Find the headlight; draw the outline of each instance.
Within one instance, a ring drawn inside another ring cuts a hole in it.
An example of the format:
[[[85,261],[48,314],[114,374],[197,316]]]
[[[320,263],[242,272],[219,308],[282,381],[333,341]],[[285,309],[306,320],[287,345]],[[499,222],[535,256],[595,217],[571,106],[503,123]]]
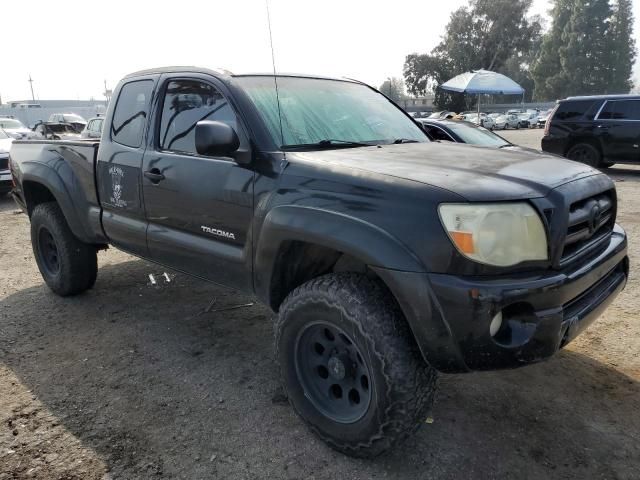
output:
[[[534,209],[527,203],[498,203],[494,204],[440,204],[439,211],[441,222],[458,251],[465,256],[477,262],[497,266],[511,266],[525,261],[544,260],[548,259],[546,233],[541,219]]]

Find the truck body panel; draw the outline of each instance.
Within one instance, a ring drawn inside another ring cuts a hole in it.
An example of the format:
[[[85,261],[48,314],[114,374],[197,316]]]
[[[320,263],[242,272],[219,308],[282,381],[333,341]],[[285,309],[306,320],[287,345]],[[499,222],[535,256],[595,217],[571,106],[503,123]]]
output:
[[[519,366],[550,356],[587,323],[623,288],[628,270],[625,233],[615,225],[616,201],[614,184],[606,175],[584,165],[526,151],[506,151],[463,145],[429,143],[426,136],[414,143],[322,147],[288,151],[270,134],[268,123],[234,76],[207,70],[176,68],[141,72],[128,76],[118,85],[106,115],[101,142],[15,141],[11,151],[11,170],[17,185],[13,197],[29,214],[37,202],[56,200],[74,234],[85,243],[101,246],[108,243],[133,254],[201,278],[254,294],[276,312],[287,294],[306,281],[343,266],[379,277],[394,295],[426,360],[443,372]],[[454,247],[437,213],[441,203],[463,204],[477,202],[527,202],[541,218],[547,237],[549,258],[502,267],[472,261]],[[232,126],[240,147],[232,154],[200,155],[192,148],[198,123],[212,119]],[[512,332],[529,334],[527,342],[516,344],[496,340],[487,334],[491,313],[515,303],[529,303],[530,322],[514,324]],[[601,199],[611,207],[598,239],[590,228],[583,242],[567,246],[575,215]],[[600,296],[569,319],[563,312],[579,297],[596,287],[604,277],[612,280],[598,291]],[[586,264],[592,273],[580,273]]]

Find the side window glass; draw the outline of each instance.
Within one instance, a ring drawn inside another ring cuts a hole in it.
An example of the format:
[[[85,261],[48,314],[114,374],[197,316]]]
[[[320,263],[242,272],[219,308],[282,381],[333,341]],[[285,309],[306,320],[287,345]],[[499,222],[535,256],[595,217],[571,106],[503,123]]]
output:
[[[452,138],[438,127],[432,127],[428,130],[434,140],[447,141],[452,141]]]
[[[599,119],[617,120],[640,120],[640,100],[622,100],[620,101],[608,101],[602,110],[599,116]]]
[[[94,131],[95,121],[92,120],[91,122],[90,120],[86,127],[86,130],[89,131]]]
[[[123,86],[121,90],[116,104],[111,127],[111,134],[114,141],[123,145],[135,148],[140,147],[147,118],[153,86],[152,80],[142,80],[128,83]]]
[[[227,101],[217,89],[209,84],[194,80],[175,80],[168,83],[164,99],[159,134],[159,149],[192,154],[196,154],[195,141],[195,128],[198,121],[205,120],[213,120],[227,123],[237,131],[237,123],[235,114]]]
[[[554,120],[576,120],[582,117],[589,109],[594,101],[588,100],[584,100],[582,101],[569,101],[561,103],[557,109],[554,116]]]
[[[622,120],[639,120],[640,118],[638,107],[640,105],[640,101],[632,100],[624,100],[615,102],[613,102],[617,104],[615,110],[615,118]]]

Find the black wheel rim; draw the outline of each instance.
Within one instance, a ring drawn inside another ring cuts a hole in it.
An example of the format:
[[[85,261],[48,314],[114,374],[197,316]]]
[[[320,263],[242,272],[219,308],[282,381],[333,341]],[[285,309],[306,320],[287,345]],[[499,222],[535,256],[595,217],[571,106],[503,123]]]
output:
[[[368,410],[371,402],[373,388],[369,368],[364,357],[351,337],[335,326],[324,322],[318,322],[309,326],[301,332],[296,341],[295,352],[295,365],[298,379],[304,390],[306,396],[316,409],[331,420],[341,423],[354,423],[363,417]]]
[[[40,227],[38,234],[38,244],[39,254],[42,265],[47,273],[50,275],[56,275],[60,270],[60,263],[57,245],[50,231],[44,227]]]
[[[594,155],[592,150],[585,146],[579,146],[573,148],[568,156],[572,160],[578,161],[589,165],[593,164],[595,161]]]

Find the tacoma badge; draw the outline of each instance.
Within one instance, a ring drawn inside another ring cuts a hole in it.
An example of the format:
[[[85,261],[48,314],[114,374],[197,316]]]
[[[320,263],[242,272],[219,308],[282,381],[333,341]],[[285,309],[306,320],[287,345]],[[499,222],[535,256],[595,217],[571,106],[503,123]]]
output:
[[[205,232],[214,235],[230,239],[235,240],[235,236],[233,233],[222,230],[209,227],[205,226],[201,226],[201,229]]]

